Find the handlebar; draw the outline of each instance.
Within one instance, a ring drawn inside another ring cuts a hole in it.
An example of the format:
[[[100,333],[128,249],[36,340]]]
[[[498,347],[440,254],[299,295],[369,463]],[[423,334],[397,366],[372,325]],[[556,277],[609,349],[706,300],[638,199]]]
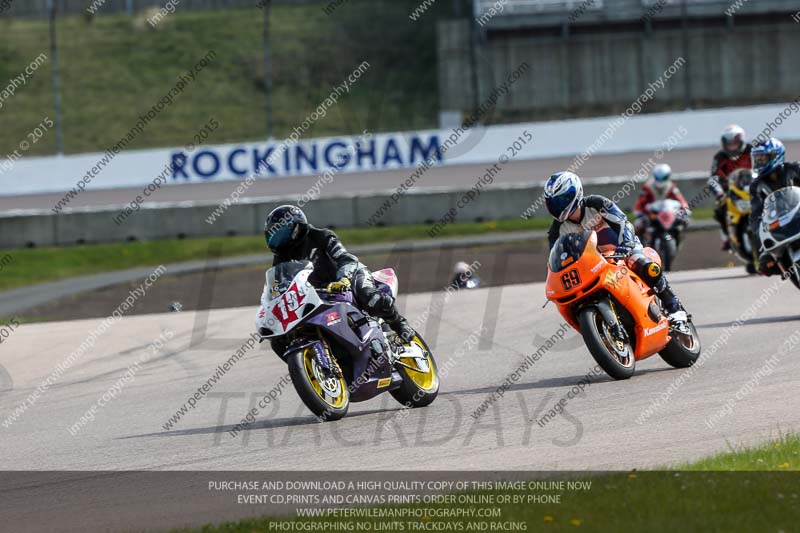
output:
[[[324,288],[315,288],[315,289],[318,294],[335,295],[340,295],[345,294],[349,292],[352,292],[352,288],[348,287],[342,290],[336,291],[330,291],[323,287]]]

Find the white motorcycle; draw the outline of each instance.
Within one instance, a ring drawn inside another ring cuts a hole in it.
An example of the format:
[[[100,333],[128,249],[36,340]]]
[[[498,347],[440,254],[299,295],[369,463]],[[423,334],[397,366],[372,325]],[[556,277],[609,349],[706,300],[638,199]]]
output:
[[[345,416],[351,402],[365,401],[387,391],[404,406],[417,408],[427,406],[436,398],[439,388],[438,370],[432,352],[418,332],[409,343],[403,343],[385,322],[364,314],[354,303],[353,292],[348,288],[336,293],[314,287],[307,281],[314,267],[307,261],[289,261],[269,269],[256,325],[263,339],[278,339],[286,346],[279,355],[287,365],[296,391],[307,407],[324,421],[335,421]],[[398,291],[398,282],[393,270],[385,269],[373,273],[377,289],[396,298]]]
[[[784,277],[790,279],[794,285],[800,289],[800,234],[800,187],[786,187],[773,192],[765,199],[761,223],[759,227],[759,233],[762,245],[762,252],[771,254],[775,259]]]

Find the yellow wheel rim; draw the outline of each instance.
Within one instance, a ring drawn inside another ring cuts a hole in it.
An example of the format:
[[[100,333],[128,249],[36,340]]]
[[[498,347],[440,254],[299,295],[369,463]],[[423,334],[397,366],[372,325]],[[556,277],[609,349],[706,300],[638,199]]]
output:
[[[326,378],[324,372],[319,366],[316,361],[315,355],[313,349],[307,348],[303,354],[305,373],[312,387],[318,396],[327,404],[336,409],[343,408],[347,401],[347,387],[343,378]]]
[[[435,390],[438,386],[438,377],[431,354],[424,342],[419,336],[415,336],[410,343],[411,349],[420,351],[423,357],[400,357],[400,361],[409,367],[401,367],[411,381],[422,390],[429,391]]]

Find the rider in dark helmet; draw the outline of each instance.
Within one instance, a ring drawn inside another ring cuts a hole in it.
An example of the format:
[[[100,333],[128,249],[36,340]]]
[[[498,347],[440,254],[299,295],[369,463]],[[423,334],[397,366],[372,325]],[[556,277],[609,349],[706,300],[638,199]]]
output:
[[[678,298],[672,290],[659,265],[643,253],[643,248],[624,212],[610,199],[597,195],[584,196],[582,183],[579,177],[571,172],[559,172],[550,177],[544,188],[544,196],[547,209],[555,219],[548,233],[550,250],[552,249],[559,237],[571,233],[593,230],[597,232],[599,246],[607,245],[615,247],[615,253],[625,255],[627,266],[649,286],[660,299],[670,323],[679,328],[685,328],[688,317]]]
[[[347,251],[333,230],[317,228],[309,224],[304,213],[297,206],[285,205],[275,209],[268,215],[265,226],[265,237],[268,247],[274,253],[273,266],[292,260],[306,260],[312,262],[314,268],[308,282],[314,287],[321,288],[325,287],[329,290],[340,290],[346,287],[352,287],[355,299],[360,308],[370,315],[385,320],[404,342],[410,342],[416,334],[405,319],[399,313],[396,307],[394,298],[378,290],[370,270],[359,261],[357,257]]]
[[[756,243],[755,251],[758,255],[758,269],[761,274],[769,276],[780,272],[774,257],[770,254],[762,254],[759,232],[759,227],[762,218],[764,202],[771,193],[781,188],[793,186],[800,186],[800,163],[796,162],[790,163],[785,162],[785,147],[777,138],[770,138],[755,145],[752,150],[753,160],[753,169],[755,177],[750,186],[751,213],[750,218],[750,228],[755,237]]]

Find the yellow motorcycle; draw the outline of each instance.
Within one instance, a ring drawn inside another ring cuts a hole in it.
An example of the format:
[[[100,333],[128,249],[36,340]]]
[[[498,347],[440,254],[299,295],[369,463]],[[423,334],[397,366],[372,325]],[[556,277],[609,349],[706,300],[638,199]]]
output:
[[[749,220],[751,211],[751,205],[749,189],[754,176],[750,169],[739,169],[730,174],[728,181],[728,189],[726,197],[728,232],[732,253],[745,263],[747,272],[751,274],[756,274],[753,246],[756,241],[751,232]]]

